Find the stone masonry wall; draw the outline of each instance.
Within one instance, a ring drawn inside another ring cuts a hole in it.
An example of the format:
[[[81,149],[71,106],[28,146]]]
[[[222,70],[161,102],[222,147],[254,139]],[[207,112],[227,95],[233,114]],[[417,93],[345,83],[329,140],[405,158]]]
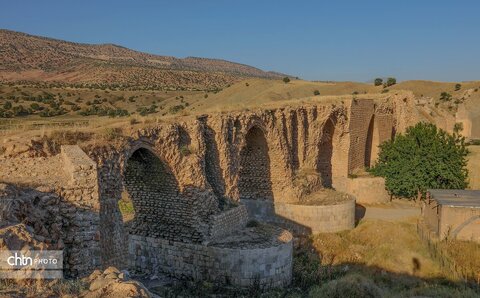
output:
[[[278,223],[292,231],[302,234],[332,232],[337,232],[345,230],[353,229],[355,225],[355,200],[351,200],[333,205],[300,205],[254,200],[242,200],[242,204],[244,204],[249,212],[250,217],[262,221],[266,221]]]
[[[141,129],[124,138],[122,145],[111,145],[89,148],[89,154],[98,165],[100,186],[99,193],[101,232],[102,262],[106,265],[123,266],[127,255],[126,240],[128,236],[117,205],[124,190],[137,197],[136,215],[146,220],[138,220],[131,233],[146,236],[142,231],[147,231],[155,217],[160,214],[161,219],[154,223],[157,234],[152,236],[183,242],[197,242],[208,241],[214,234],[215,219],[221,212],[225,201],[239,201],[243,190],[262,173],[262,190],[267,190],[270,195],[250,194],[251,198],[270,198],[275,202],[288,204],[299,202],[305,190],[294,183],[296,177],[303,172],[320,171],[319,176],[327,180],[331,177],[333,187],[337,188],[342,183],[349,173],[365,166],[365,151],[369,122],[374,112],[373,100],[346,100],[337,102],[271,109],[200,116],[175,123],[165,123]],[[148,150],[159,159],[175,180],[177,196],[171,196],[159,206],[152,198],[167,197],[163,192],[170,186],[159,184],[160,189],[140,187],[148,181],[133,178],[131,188],[128,182],[131,177],[126,171],[133,155],[140,148]],[[379,110],[377,120],[388,123],[389,116],[398,111]],[[326,152],[328,157],[322,160],[325,166],[330,161],[331,168],[319,167],[320,156]],[[246,164],[253,166],[266,165],[263,171],[248,170]],[[260,154],[245,154],[249,149],[261,147]],[[178,238],[169,238],[170,229]],[[312,182],[318,187],[322,187],[321,183]],[[258,146],[259,138],[264,145]],[[142,207],[142,201],[149,202]]]
[[[216,239],[225,235],[229,235],[235,231],[242,228],[246,226],[248,220],[248,216],[247,209],[242,205],[232,208],[217,215],[213,215],[210,226],[209,239]]]
[[[94,269],[101,265],[101,255],[99,241],[100,236],[99,231],[99,208],[97,170],[96,164],[77,146],[62,146],[61,153],[63,157],[65,166],[64,168],[70,177],[70,183],[61,189],[61,196],[70,204],[70,208],[73,212],[64,213],[69,215],[69,229],[65,231],[64,239],[66,255],[64,258],[65,270],[67,276],[81,276],[87,274]]]
[[[257,127],[252,127],[246,136],[246,144],[240,153],[240,169],[238,186],[240,198],[251,199],[273,200],[271,170],[268,145],[262,130]]]
[[[235,247],[208,246],[189,243],[182,243],[169,241],[158,238],[154,238],[131,235],[129,245],[131,266],[153,274],[160,272],[179,278],[192,279],[196,281],[205,280],[220,284],[229,284],[246,287],[251,286],[257,283],[261,286],[268,288],[277,287],[282,287],[290,283],[292,275],[292,239],[291,234],[286,242],[273,245],[266,243],[262,246],[243,247],[239,246]]]

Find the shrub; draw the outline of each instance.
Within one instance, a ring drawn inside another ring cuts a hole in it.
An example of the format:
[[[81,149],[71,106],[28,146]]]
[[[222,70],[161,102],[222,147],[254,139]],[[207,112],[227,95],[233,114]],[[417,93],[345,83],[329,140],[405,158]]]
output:
[[[183,146],[181,146],[179,150],[181,155],[183,156],[187,156],[191,154],[192,152],[192,151],[189,146],[185,145]]]
[[[170,106],[169,111],[171,114],[175,114],[184,109],[184,106],[182,105],[176,105],[171,107]]]
[[[91,140],[93,134],[89,132],[85,132],[72,130],[55,130],[50,133],[47,137],[47,139],[54,143],[54,145],[58,146],[61,145],[73,145]]]
[[[4,105],[3,106],[4,109],[7,110],[11,109],[12,107],[12,103],[10,101],[6,101]]]
[[[445,102],[446,101],[450,101],[452,99],[452,95],[446,92],[442,92],[440,95],[440,100]]]
[[[314,90],[313,94],[316,96],[320,95],[320,91],[318,90]]]
[[[463,123],[461,122],[457,122],[456,124],[455,122],[453,129],[454,133],[459,134],[462,130],[463,132]]]
[[[376,175],[385,177],[386,187],[391,194],[398,197],[412,198],[416,196],[419,198],[423,197],[427,189],[431,188],[440,189],[464,189],[467,185],[467,177],[468,173],[466,169],[468,151],[465,145],[465,139],[455,134],[451,135],[432,124],[419,123],[416,125],[408,128],[405,135],[397,135],[394,140],[386,142],[380,145],[380,152],[377,164],[370,170]]]
[[[459,91],[461,88],[462,87],[461,84],[457,83],[455,86],[455,91]]]
[[[396,84],[396,78],[391,77],[387,79],[386,86],[387,87],[391,86]]]
[[[290,82],[290,78],[288,77],[284,77],[283,80],[284,83],[289,83]]]
[[[105,127],[104,135],[107,140],[114,140],[122,136],[122,129],[120,128],[115,128],[107,127],[106,129]]]
[[[39,104],[35,103],[33,103],[30,105],[31,109],[35,111],[40,110],[40,108]]]
[[[374,298],[379,297],[383,297],[381,289],[370,279],[359,274],[358,272],[354,274],[347,275],[337,280],[330,281],[326,283],[321,286],[313,287],[310,291],[308,297],[329,297],[333,298],[354,297],[369,297]]]
[[[383,83],[383,79],[381,78],[376,78],[374,81],[374,85],[377,86],[381,86]]]

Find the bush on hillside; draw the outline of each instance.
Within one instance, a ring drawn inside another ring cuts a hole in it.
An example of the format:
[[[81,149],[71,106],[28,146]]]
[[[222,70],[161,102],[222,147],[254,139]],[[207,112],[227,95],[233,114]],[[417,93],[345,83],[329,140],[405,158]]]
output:
[[[388,87],[396,84],[396,78],[390,77],[389,79],[388,77],[386,84],[385,82],[385,87]]]
[[[381,78],[376,78],[374,81],[374,85],[377,86],[381,86],[383,83],[383,79]]]
[[[440,100],[445,102],[446,101],[450,101],[452,99],[452,95],[446,92],[442,92],[440,95]]]
[[[435,189],[464,189],[467,185],[467,177],[468,173],[466,169],[468,151],[466,147],[464,138],[455,133],[451,135],[432,124],[419,123],[416,125],[408,128],[405,134],[396,136],[394,140],[383,143],[380,147],[378,163],[370,170],[376,175],[385,177],[387,190],[394,196],[407,198],[424,197],[426,190],[430,188]]]

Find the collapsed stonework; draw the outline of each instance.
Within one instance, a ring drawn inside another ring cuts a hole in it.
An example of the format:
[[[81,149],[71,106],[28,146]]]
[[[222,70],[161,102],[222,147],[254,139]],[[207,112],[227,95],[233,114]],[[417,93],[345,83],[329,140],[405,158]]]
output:
[[[115,266],[151,273],[160,273],[197,280],[209,279],[216,282],[228,282],[244,286],[260,281],[263,286],[280,286],[290,283],[292,266],[292,236],[288,231],[266,225],[261,228],[246,227],[249,217],[279,224],[289,222],[297,223],[314,232],[333,232],[354,227],[355,200],[350,200],[329,206],[307,206],[301,204],[306,196],[322,189],[332,187],[340,191],[350,192],[352,183],[349,176],[375,163],[378,145],[406,127],[397,116],[407,112],[401,101],[351,100],[253,111],[206,115],[173,123],[166,123],[138,130],[119,145],[90,146],[83,151],[78,146],[66,146],[62,149],[65,171],[70,178],[63,188],[51,190],[71,209],[59,209],[60,214],[72,214],[64,235],[69,275],[85,275],[97,267]],[[135,214],[131,221],[124,223],[118,204],[123,195],[132,200]],[[283,220],[272,220],[272,216],[280,216]]]

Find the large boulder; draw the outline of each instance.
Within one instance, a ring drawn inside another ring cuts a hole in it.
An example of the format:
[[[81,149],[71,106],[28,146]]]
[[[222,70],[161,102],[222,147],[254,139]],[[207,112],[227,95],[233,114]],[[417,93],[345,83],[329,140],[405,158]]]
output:
[[[152,297],[152,294],[139,282],[129,279],[127,272],[122,272],[114,267],[110,267],[102,272],[100,270],[96,270],[89,276],[84,279],[89,285],[87,290],[81,293],[80,297],[87,298],[98,298],[137,297]]]

